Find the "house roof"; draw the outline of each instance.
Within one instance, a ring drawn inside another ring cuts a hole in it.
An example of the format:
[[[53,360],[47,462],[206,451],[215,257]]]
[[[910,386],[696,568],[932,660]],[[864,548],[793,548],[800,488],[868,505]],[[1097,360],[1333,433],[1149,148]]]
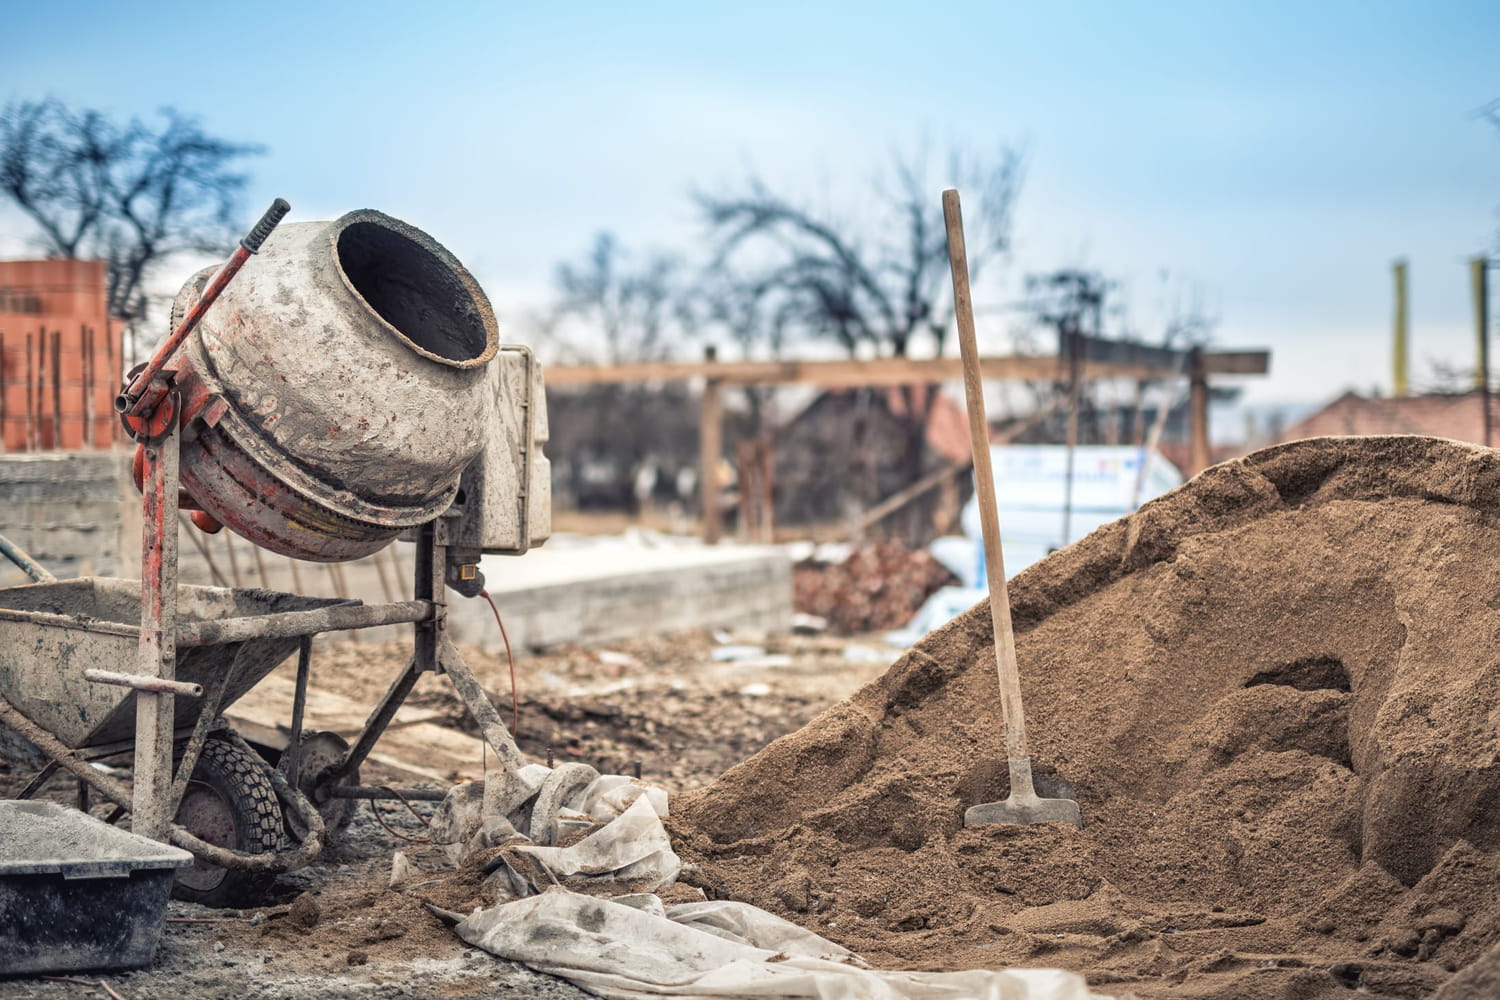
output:
[[[1366,397],[1350,390],[1286,430],[1280,436],[1283,441],[1320,436],[1415,434],[1482,443],[1485,431],[1479,391],[1453,394],[1429,394],[1401,397]],[[1500,437],[1500,400],[1492,395],[1489,401],[1492,428]]]

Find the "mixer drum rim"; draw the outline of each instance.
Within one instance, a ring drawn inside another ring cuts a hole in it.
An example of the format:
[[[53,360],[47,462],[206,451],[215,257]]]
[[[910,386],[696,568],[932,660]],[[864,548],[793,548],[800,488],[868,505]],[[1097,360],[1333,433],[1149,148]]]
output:
[[[369,311],[371,318],[411,351],[433,362],[459,369],[481,368],[493,359],[499,348],[498,325],[490,303],[472,275],[450,251],[420,229],[374,209],[362,209],[343,214],[330,225],[329,248],[334,267],[351,295]],[[440,282],[449,278],[474,309],[477,329],[454,315],[441,316],[435,325],[429,316],[414,325],[433,327],[422,330],[420,343],[393,321],[414,319],[404,305],[388,301],[382,292],[414,274]],[[382,244],[374,256],[384,268],[373,274],[357,259],[358,241],[356,233],[369,236]],[[433,349],[446,341],[459,349],[442,354]],[[432,270],[422,256],[434,257],[441,267]]]

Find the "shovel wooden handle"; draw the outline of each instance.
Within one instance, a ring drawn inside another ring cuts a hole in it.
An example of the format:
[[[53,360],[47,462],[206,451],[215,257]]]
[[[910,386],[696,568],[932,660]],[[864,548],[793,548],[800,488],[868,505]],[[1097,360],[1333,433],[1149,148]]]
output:
[[[942,196],[971,439],[973,464],[984,547],[1002,711],[1006,728],[1006,746],[1013,798],[1027,799],[1036,797],[1032,780],[1009,600],[1001,547],[987,424],[981,382],[959,196],[957,191],[949,188]]]

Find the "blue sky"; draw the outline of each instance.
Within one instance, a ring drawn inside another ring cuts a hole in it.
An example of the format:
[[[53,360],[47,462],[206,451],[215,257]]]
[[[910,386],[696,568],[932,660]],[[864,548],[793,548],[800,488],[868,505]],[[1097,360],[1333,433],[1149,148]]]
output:
[[[1462,365],[1474,356],[1464,258],[1494,246],[1500,219],[1500,133],[1474,114],[1500,94],[1500,5],[1489,3],[1147,4],[857,3],[670,4],[257,3],[252,5],[59,3],[7,3],[0,52],[0,99],[53,96],[126,116],[170,104],[199,116],[211,132],[268,146],[256,164],[252,207],[284,194],[299,218],[325,218],[355,207],[375,207],[408,219],[446,242],[481,278],[512,334],[527,334],[526,316],[546,302],[555,263],[581,254],[601,228],[630,245],[666,247],[690,258],[704,249],[688,192],[730,185],[752,171],[802,200],[848,207],[893,149],[960,144],[981,152],[1020,142],[1029,155],[1011,261],[980,299],[1015,299],[1021,275],[1061,266],[1094,266],[1117,280],[1135,326],[1151,333],[1169,294],[1199,288],[1222,319],[1215,340],[1224,347],[1271,347],[1274,378],[1247,384],[1250,400],[1321,400],[1347,387],[1389,386],[1390,260],[1405,255],[1412,262],[1413,364],[1419,382],[1431,358]],[[981,338],[1003,349],[1005,319],[986,321]],[[13,225],[0,251],[19,252]]]

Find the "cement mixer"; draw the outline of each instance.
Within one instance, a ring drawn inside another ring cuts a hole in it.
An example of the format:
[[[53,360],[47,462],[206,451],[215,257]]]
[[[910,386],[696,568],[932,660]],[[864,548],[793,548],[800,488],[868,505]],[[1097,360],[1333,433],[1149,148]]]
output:
[[[142,580],[57,580],[1,538],[0,545],[36,582],[0,590],[0,732],[19,737],[47,760],[21,797],[33,796],[60,770],[75,776],[83,804],[91,792],[114,804],[113,820],[129,813],[134,831],[190,850],[199,863],[178,881],[182,896],[209,903],[234,903],[270,875],[309,863],[361,798],[437,798],[432,791],[361,787],[357,772],[422,672],[442,670],[503,765],[490,773],[501,797],[527,761],[446,634],[446,591],[474,595],[484,586],[477,567],[481,553],[521,553],[545,541],[550,531],[550,472],[544,452],[547,422],[541,370],[527,347],[501,345],[491,305],[469,272],[430,235],[377,211],[355,211],[332,221],[278,225],[289,207],[279,198],[223,266],[193,275],[176,298],[170,334],[150,360],[130,374],[115,406],[137,447],[136,471],[143,498]],[[331,562],[364,557],[401,536],[416,546],[414,600],[380,605],[177,584],[179,509],[205,531],[227,527],[265,549],[296,558]],[[413,625],[413,654],[352,745],[334,734],[308,732],[304,718],[313,634],[404,623]],[[273,768],[230,729],[219,713],[295,650],[300,653],[287,747]],[[91,764],[127,758],[134,782],[130,787]]]

